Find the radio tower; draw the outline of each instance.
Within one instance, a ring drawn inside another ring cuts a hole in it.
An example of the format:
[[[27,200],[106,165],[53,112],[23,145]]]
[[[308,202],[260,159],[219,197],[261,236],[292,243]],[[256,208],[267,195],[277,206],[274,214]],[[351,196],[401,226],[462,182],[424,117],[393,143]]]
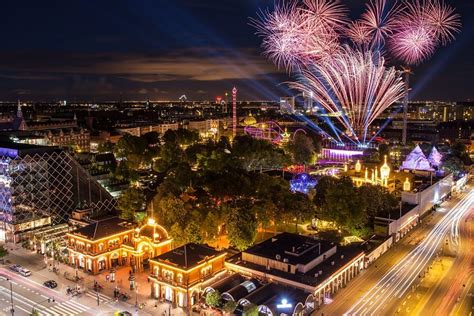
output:
[[[233,137],[234,139],[236,135],[237,123],[237,118],[236,107],[237,91],[236,87],[233,87],[232,92],[232,99],[233,105],[232,103],[233,108],[233,112],[232,123],[233,121],[232,132]]]

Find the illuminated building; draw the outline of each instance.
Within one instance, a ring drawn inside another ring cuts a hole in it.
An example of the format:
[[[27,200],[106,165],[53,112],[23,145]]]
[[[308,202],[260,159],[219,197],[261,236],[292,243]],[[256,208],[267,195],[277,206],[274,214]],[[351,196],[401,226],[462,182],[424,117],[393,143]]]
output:
[[[93,223],[75,230],[67,234],[68,241],[67,247],[70,264],[89,273],[95,274],[119,266],[131,266],[136,271],[140,271],[149,264],[150,259],[171,249],[171,241],[166,230],[152,220],[149,220],[147,224],[137,228],[131,223],[116,217],[106,218],[107,219],[98,220]]]
[[[280,113],[283,114],[291,114],[295,113],[295,97],[281,97],[280,100]]]
[[[14,143],[0,143],[0,239],[12,242],[18,242],[28,238],[28,234],[46,225],[54,225],[67,222],[70,215],[79,203],[88,203],[90,207],[96,211],[106,211],[115,208],[115,200],[66,152],[56,147],[45,147]]]
[[[281,233],[234,256],[229,258],[226,263],[227,269],[251,278],[263,280],[283,286],[289,286],[307,292],[308,296],[304,304],[299,304],[299,309],[286,313],[290,315],[303,315],[310,314],[316,307],[331,301],[333,294],[343,287],[364,268],[365,253],[356,245],[340,246],[328,241],[315,239],[311,237],[288,233]],[[280,297],[277,304],[281,304]]]
[[[220,272],[224,270],[225,252],[218,251],[206,245],[201,245],[193,243],[189,243],[170,251],[162,254],[150,260],[150,266],[151,274],[148,278],[151,284],[151,289],[152,297],[157,298],[161,298],[176,304],[181,307],[188,307],[198,303],[201,294],[203,282],[207,281]]]
[[[251,114],[253,113],[248,113],[250,114],[246,117],[245,117],[244,121],[244,125],[246,126],[253,125],[257,123],[257,121],[253,115]]]
[[[89,131],[78,127],[76,116],[72,119],[65,119],[59,120],[55,119],[31,120],[26,120],[23,116],[20,102],[19,102],[16,115],[11,121],[0,123],[0,131],[9,136],[14,142],[27,144],[38,145],[66,147],[70,147],[79,152],[90,152],[90,135]]]
[[[428,160],[432,166],[437,168],[441,165],[442,157],[443,157],[441,153],[440,154],[436,147],[433,146],[433,147],[428,158]]]
[[[402,164],[401,169],[404,170],[414,170],[431,171],[433,170],[430,164],[430,163],[421,149],[418,145],[410,152],[410,153]]]

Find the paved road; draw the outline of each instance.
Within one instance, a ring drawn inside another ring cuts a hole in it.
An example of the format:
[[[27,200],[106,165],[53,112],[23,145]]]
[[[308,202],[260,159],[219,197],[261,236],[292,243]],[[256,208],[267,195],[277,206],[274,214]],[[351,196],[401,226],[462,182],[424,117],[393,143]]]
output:
[[[25,278],[9,271],[2,269],[0,273],[3,277],[0,277],[0,313],[7,315],[11,313],[12,300],[13,300],[14,312],[15,315],[30,315],[33,309],[37,310],[42,315],[48,316],[71,315],[78,315],[93,314],[89,312],[91,308],[79,302],[77,298],[66,297],[57,290],[47,288],[31,279]],[[12,291],[10,291],[10,282]]]
[[[418,245],[406,256],[400,259],[397,264],[393,267],[368,291],[349,309],[345,313],[349,315],[373,315],[392,314],[397,310],[400,301],[413,284],[423,277],[427,270],[429,265],[439,250],[440,246],[448,232],[457,232],[458,222],[462,218],[470,211],[474,203],[474,191],[470,188],[469,192],[454,206],[451,208]]]
[[[334,297],[334,301],[329,305],[325,306],[313,314],[318,315],[342,315],[350,310],[352,306],[359,301],[364,299],[363,297],[388,273],[424,241],[429,234],[433,231],[451,209],[459,202],[459,198],[453,198],[452,200],[444,202],[440,210],[425,218],[418,228],[415,229],[406,236],[390,250],[365,270],[357,277],[349,283],[347,287],[339,291]],[[379,293],[374,295],[380,299],[385,291],[382,288]],[[471,185],[468,190],[472,189]]]
[[[472,221],[474,211],[474,207],[471,207],[470,212],[454,226],[449,235],[448,239],[454,247],[454,252],[455,258],[453,264],[449,270],[441,280],[439,280],[427,304],[426,303],[417,315],[449,315],[452,310],[457,308],[457,303],[466,287],[471,287],[469,281],[474,270],[474,259],[472,233],[474,227]],[[445,251],[453,252],[448,250]]]

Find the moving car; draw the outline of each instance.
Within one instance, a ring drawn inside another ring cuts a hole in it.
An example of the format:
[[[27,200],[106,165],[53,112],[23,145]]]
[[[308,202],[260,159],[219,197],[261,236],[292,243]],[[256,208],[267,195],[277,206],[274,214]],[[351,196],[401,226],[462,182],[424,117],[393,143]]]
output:
[[[49,280],[47,281],[46,281],[42,284],[45,286],[51,289],[53,289],[57,287],[57,282],[53,280]]]
[[[21,275],[25,277],[31,276],[31,271],[25,268],[19,268],[17,272]]]

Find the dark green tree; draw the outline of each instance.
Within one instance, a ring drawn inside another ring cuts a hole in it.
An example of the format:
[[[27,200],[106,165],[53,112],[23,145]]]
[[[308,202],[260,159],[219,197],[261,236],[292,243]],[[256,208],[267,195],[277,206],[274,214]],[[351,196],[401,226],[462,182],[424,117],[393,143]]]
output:
[[[144,155],[147,148],[147,143],[143,138],[131,135],[127,133],[118,141],[114,149],[114,154],[119,158],[125,159],[129,169],[134,170],[139,169],[144,161]]]
[[[118,209],[121,211],[119,216],[123,219],[131,221],[136,221],[135,215],[137,211],[143,210],[145,205],[145,198],[144,194],[141,189],[133,187],[129,188],[120,194],[118,201]]]
[[[288,143],[287,148],[291,155],[294,163],[299,164],[307,165],[313,162],[314,158],[315,151],[315,147],[311,138],[302,133],[296,133],[293,139]]]
[[[381,143],[378,148],[380,162],[381,160],[382,162],[385,156],[390,157],[390,147],[389,145],[385,143]]]
[[[100,153],[108,153],[113,152],[114,146],[113,142],[107,141],[106,142],[100,143],[97,148],[97,151]]]
[[[206,304],[211,307],[215,308],[219,306],[221,301],[221,296],[219,292],[220,291],[210,291],[212,292],[208,292],[205,299]]]
[[[233,314],[237,307],[237,303],[233,301],[227,301],[223,306],[222,308],[223,312],[227,314],[228,315],[233,315]]]
[[[4,256],[8,255],[8,251],[5,247],[4,245],[0,245],[0,258],[4,257]]]
[[[148,146],[154,146],[158,145],[160,140],[159,137],[159,133],[155,131],[151,131],[153,132],[149,132],[143,135],[142,136],[142,137],[146,142]]]
[[[257,221],[255,215],[251,210],[244,208],[242,209],[234,208],[228,218],[226,227],[228,233],[228,237],[230,244],[239,250],[242,251],[253,245],[256,237]]]

